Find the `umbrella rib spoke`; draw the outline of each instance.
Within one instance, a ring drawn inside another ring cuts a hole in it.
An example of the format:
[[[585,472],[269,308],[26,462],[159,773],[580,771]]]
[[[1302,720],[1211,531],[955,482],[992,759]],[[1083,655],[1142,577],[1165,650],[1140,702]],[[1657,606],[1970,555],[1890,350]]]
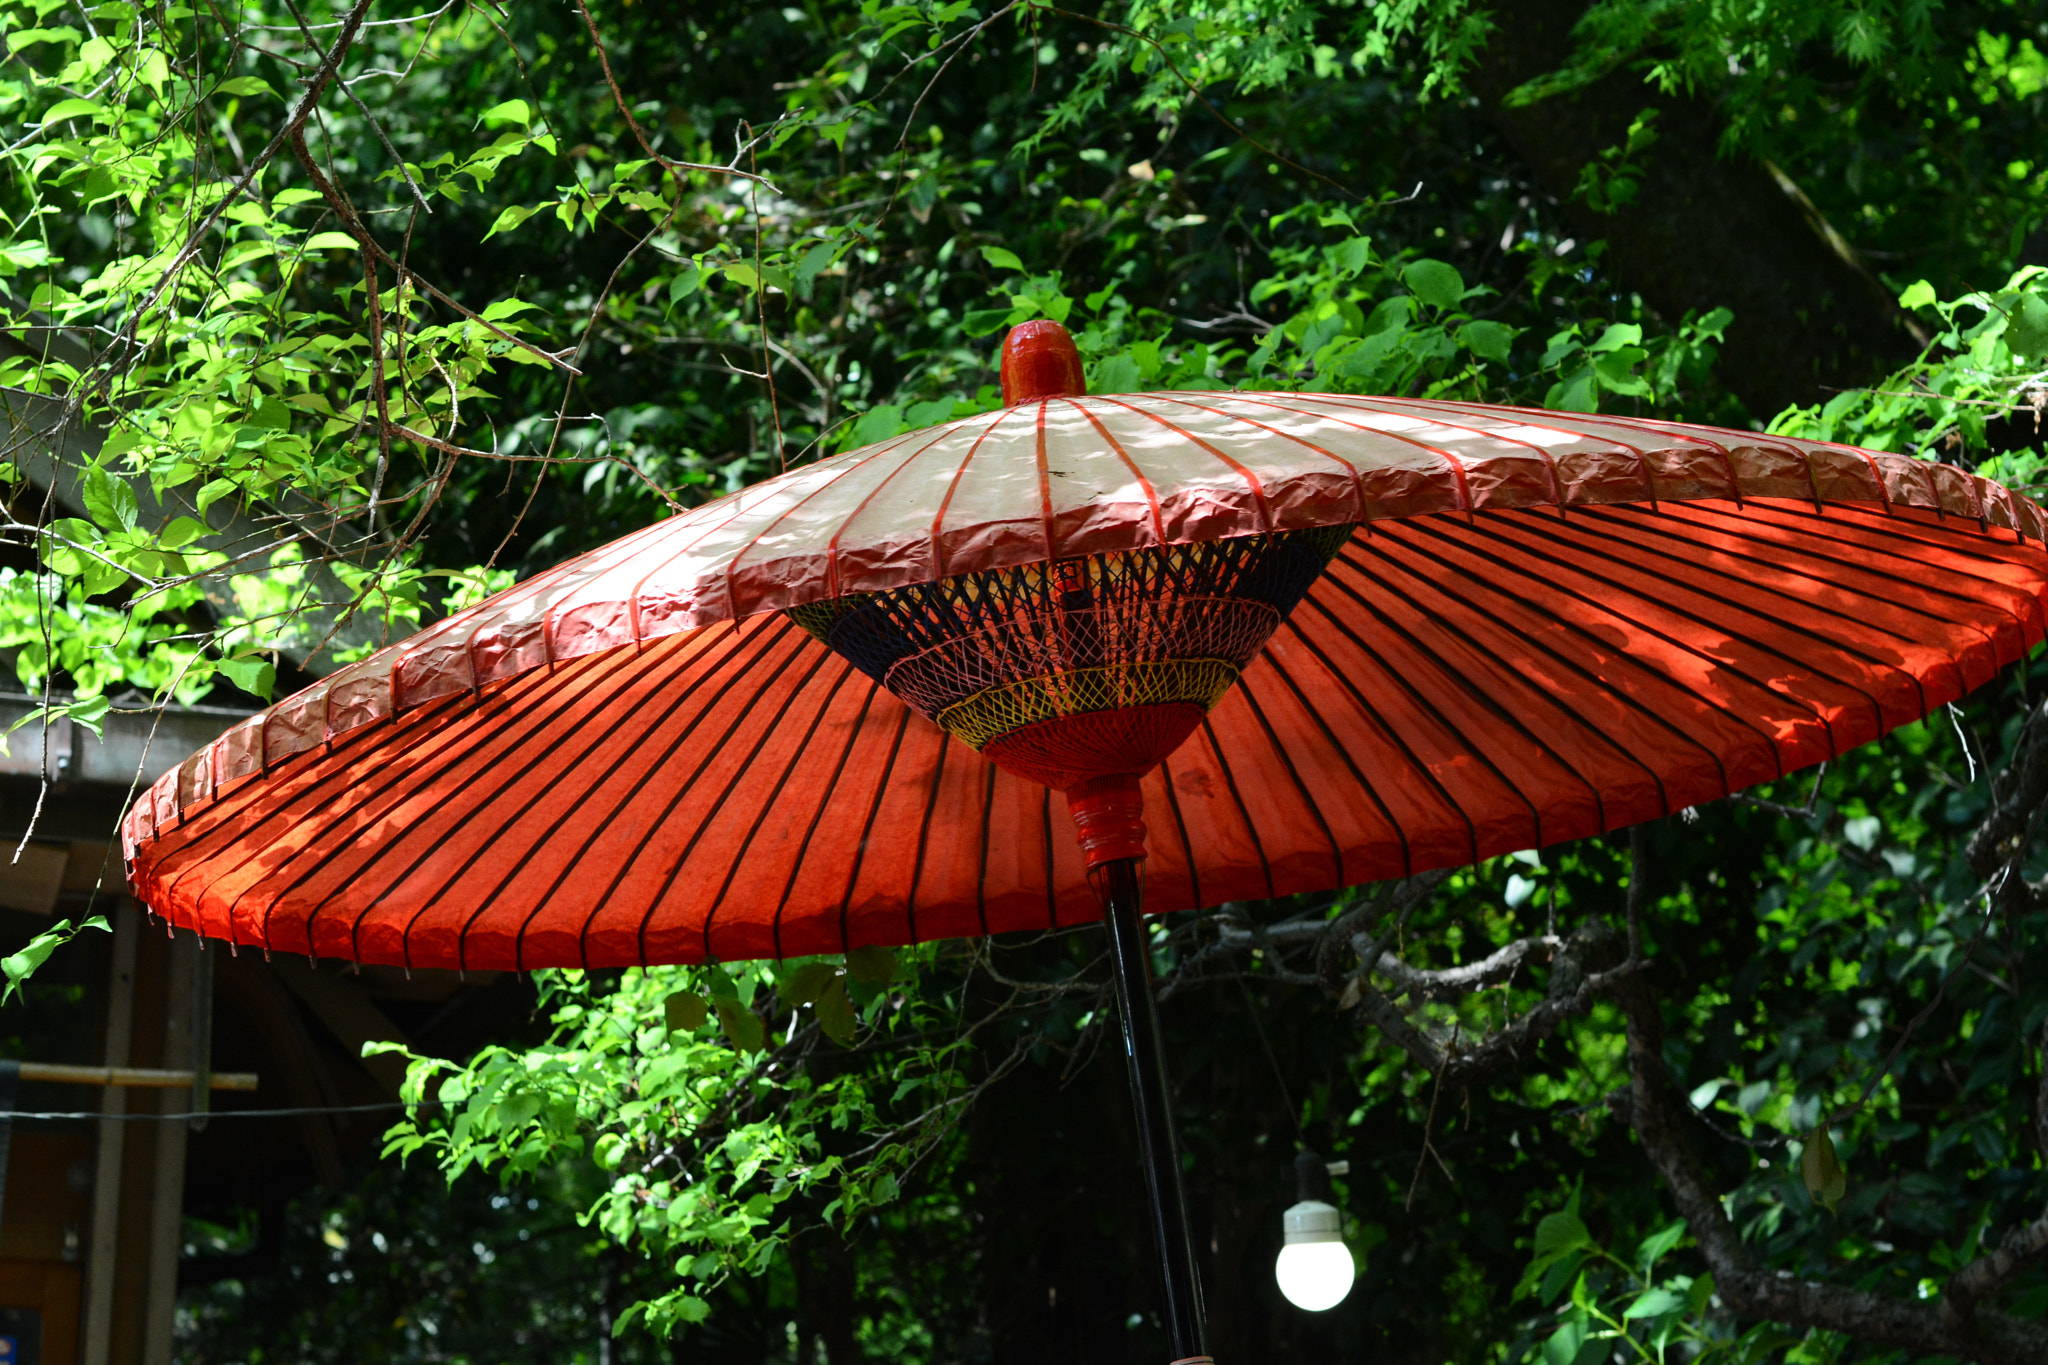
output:
[[[1800,552],[1837,570],[1883,579],[1894,591],[1942,599],[1970,609],[2002,613],[2019,625],[2021,618],[2004,604],[1951,590],[1932,580],[1924,573],[1908,574],[1879,567],[1872,560],[1873,547],[1867,543],[1846,540],[1815,525],[1799,529],[1808,540],[1830,542],[1843,548],[1837,553],[1810,546],[1800,546]],[[1675,502],[1660,515],[1758,548],[1745,552],[1717,548],[1718,552],[1762,570],[1793,573],[1764,551],[1784,552],[1785,545],[1755,534],[1762,508],[1744,518],[1716,516],[1713,509]],[[1683,541],[1648,517],[1632,516],[1624,508],[1604,507],[1596,510],[1602,521],[1641,527],[1643,533],[1675,542],[1698,553],[1699,543]],[[1885,596],[1881,599],[1933,626],[1962,626],[1991,640],[1991,634],[1975,622],[1904,604],[1895,597]],[[2014,590],[1992,577],[1971,574],[2002,597]],[[1826,522],[1814,513],[1786,513],[1814,523]],[[1904,539],[1888,527],[1880,533],[1887,539]],[[1841,614],[1818,604],[1806,604],[1829,615]],[[1813,573],[1800,575],[1816,582],[1826,582]],[[1950,566],[1950,573],[1961,575],[1967,572]],[[1938,547],[1954,551],[1953,541]],[[1874,598],[1882,595],[1852,588]]]
[[[644,915],[651,915],[660,906],[707,831],[722,812],[735,790],[748,779],[754,761],[782,724],[789,710],[828,664],[842,662],[827,653],[813,661],[808,671],[793,685],[784,690],[782,702],[760,732],[744,761],[737,764],[715,802],[700,820],[680,853],[672,860],[659,888],[652,895]],[[717,897],[706,910],[701,931],[702,953],[707,960],[713,956],[712,932],[717,911],[738,870],[741,859],[734,858]],[[851,669],[842,668],[833,681],[832,694],[843,685]],[[735,720],[727,735],[734,733],[753,713],[751,708]],[[694,788],[694,776],[691,785],[680,790],[668,808],[671,814],[682,795]],[[697,771],[699,776],[721,750],[722,746],[714,749]],[[741,848],[749,847],[759,828],[758,820]],[[809,652],[800,645],[792,653],[792,660]],[[801,758],[801,747],[792,758],[792,765]],[[588,920],[583,933],[588,933]]]
[[[848,679],[857,673],[853,668],[843,667],[832,681],[824,699],[811,707],[811,718],[802,741],[791,749],[782,771],[765,798],[735,856],[728,861],[725,878],[705,914],[705,945],[709,956],[712,926],[766,821],[765,817],[772,812],[793,774],[805,763],[809,745]],[[790,707],[808,688],[812,678],[807,677],[803,686],[791,690],[773,724],[765,730],[748,760],[736,773],[711,815],[699,829],[707,827],[755,765],[760,753],[779,728]],[[642,913],[640,938],[644,941],[646,923],[661,903],[658,898]],[[800,851],[780,899],[786,901],[789,887],[801,869],[802,856]],[[864,719],[868,703],[872,701],[876,686],[870,679],[861,714]],[[780,900],[773,939],[780,958],[779,924]],[[669,885],[689,856],[687,850],[671,872]],[[832,780],[835,785],[844,768],[845,750]],[[848,752],[858,735],[858,722],[848,737]],[[815,830],[817,814],[810,829]],[[817,813],[822,815],[822,800]]]
[[[1925,711],[1925,691],[1915,674],[1849,642],[1825,636],[1802,625],[1791,613],[1768,614],[1712,588],[1710,579],[1697,575],[1687,580],[1641,563],[1620,560],[1609,541],[1589,536],[1568,546],[1579,554],[1594,556],[1625,571],[1639,573],[1681,593],[1694,593],[1746,618],[1802,637],[1815,644],[1857,658],[1871,667],[1897,674],[1916,686]],[[1877,730],[1883,730],[1883,704],[1867,687],[1834,674],[1818,672],[1817,667],[1742,629],[1666,599],[1654,604],[1701,626],[1728,632],[1746,644],[1797,669],[1813,671],[1816,676],[1860,694],[1869,705]],[[1518,540],[1504,536],[1499,538],[1524,553],[1535,555],[1563,569],[1575,570],[1633,600],[1650,601],[1643,593],[1622,580],[1589,567],[1583,559],[1569,559],[1522,545]],[[1840,620],[1890,635],[1909,646],[1911,641],[1850,614],[1830,612]],[[1620,614],[1616,607],[1578,592],[1571,594],[1578,599]],[[1721,664],[1759,686],[1772,687],[1734,664]],[[1548,528],[1533,528],[1534,537],[1554,542],[1566,539],[1549,533]]]
[[[1720,714],[1761,741],[1782,765],[1771,737],[1752,720],[1730,711],[1726,705],[1704,697],[1649,662],[1629,657],[1648,677],[1699,704],[1703,709]],[[1428,579],[1429,586],[1482,615],[1488,613],[1455,585],[1460,576],[1455,568],[1432,553],[1407,541],[1397,541],[1405,548],[1436,563],[1450,572],[1445,577]],[[1520,594],[1505,599],[1578,638],[1612,649],[1585,630],[1583,626]],[[1518,638],[1595,684],[1588,688],[1588,695],[1628,697],[1626,692],[1599,685],[1606,682],[1525,632],[1516,631]],[[1724,792],[1731,790],[1723,756],[1713,746],[1686,738],[1711,756],[1722,772]],[[1633,698],[1628,698],[1643,715],[1657,715],[1654,709]],[[1684,735],[1682,728],[1658,718],[1673,734]]]
[[[1496,781],[1524,807],[1539,846],[1543,842],[1541,806],[1504,772],[1491,755],[1448,716],[1430,695],[1360,634],[1352,630],[1320,599],[1317,603],[1325,618],[1386,674],[1417,708],[1427,713],[1445,733],[1455,737],[1461,747],[1490,772]],[[1484,699],[1484,690],[1473,686],[1469,678],[1444,666],[1441,657],[1387,617],[1354,588],[1333,574],[1330,579],[1357,604],[1373,614],[1379,625],[1390,628],[1415,650],[1436,664],[1448,677],[1455,677],[1466,695]],[[1430,774],[1430,780],[1461,815],[1468,831],[1473,861],[1482,856],[1478,826],[1471,814],[1415,755],[1391,721],[1386,728],[1417,768]],[[1357,561],[1347,558],[1347,567],[1359,568]],[[1369,705],[1361,695],[1360,704]]]
[[[505,752],[512,753],[553,730],[555,722],[589,708],[592,695],[608,685],[610,701],[622,697],[659,671],[665,661],[658,655],[623,677],[609,677],[593,672],[593,682],[585,692],[568,694],[550,711],[539,718],[526,734],[509,739]],[[436,890],[422,893],[419,904],[400,941],[409,944],[412,926],[491,849],[493,840],[481,839],[468,858],[450,871]],[[520,786],[555,746],[548,744],[542,752],[528,759],[523,766],[506,771],[482,802],[473,804],[464,824],[477,818],[475,812],[491,808],[501,795]],[[543,800],[576,767],[566,763],[554,778],[536,786],[521,806],[497,823],[499,833],[513,826]],[[457,768],[506,731],[480,731],[472,748],[444,760],[438,771],[424,775],[428,785]],[[609,726],[587,740],[582,755],[591,753],[636,716],[632,709],[618,709]],[[367,908],[372,908],[437,852],[431,845],[390,881]],[[488,905],[542,844],[537,842],[510,872],[505,874],[484,901]],[[466,968],[458,947],[458,968]],[[351,928],[352,940],[361,915]]]
[[[1200,729],[1216,759],[1239,815],[1257,853],[1269,900],[1277,895],[1271,865],[1257,827],[1243,799],[1233,768],[1216,735],[1210,719],[1205,716],[1201,723]]]
[[[1332,581],[1358,605],[1374,615],[1380,627],[1398,635],[1413,651],[1428,658],[1465,683],[1467,695],[1549,757],[1585,787],[1605,823],[1605,802],[1600,787],[1561,751],[1554,748],[1535,729],[1518,718],[1487,689],[1470,685],[1466,672],[1453,667],[1441,651],[1369,601],[1352,585],[1332,577]],[[1664,788],[1653,769],[1622,746],[1616,744],[1594,723],[1579,716],[1582,723],[1616,749],[1618,753],[1657,783],[1661,800]],[[1497,661],[1500,656],[1458,626],[1440,619],[1436,623],[1465,646],[1489,660]],[[1363,649],[1363,640],[1344,626],[1326,606],[1324,616]],[[1365,576],[1371,576],[1368,566],[1348,557],[1346,566]],[[1534,689],[1561,709],[1575,715],[1562,701],[1542,689]],[[1540,822],[1540,815],[1534,802],[1523,796],[1532,816]],[[1507,786],[1515,786],[1497,767],[1494,774]],[[1397,564],[1375,548],[1363,551]],[[1483,752],[1477,755],[1482,762],[1493,765]],[[1467,603],[1476,613],[1485,616],[1476,605]],[[1496,627],[1505,631],[1509,628],[1495,620]]]
[[[870,679],[869,689],[862,702],[860,712],[850,730],[831,781],[819,796],[809,825],[773,914],[773,940],[778,960],[785,956],[781,939],[783,915],[808,855],[817,830],[824,817],[831,794],[837,789],[851,755],[863,736],[867,717],[880,690],[879,684]],[[875,802],[871,805],[867,828],[871,828],[875,810],[887,789],[889,773],[893,771],[896,751],[900,744],[905,724],[899,723],[885,772],[878,783]],[[642,918],[640,930],[641,956],[645,957],[645,933],[651,914]],[[843,902],[841,922],[841,951],[846,951],[845,906]],[[858,876],[861,860],[857,855],[848,884],[850,898],[852,883]],[[908,708],[904,706],[902,720],[907,723]],[[865,831],[860,850],[864,853],[866,844]]]
[[[680,731],[657,761],[648,763],[634,784],[615,798],[609,811],[593,823],[602,827],[630,808],[634,800],[688,741],[699,738],[693,727]],[[515,970],[524,970],[525,941],[533,923],[580,864],[580,856],[566,857],[550,885],[537,898],[513,934]],[[787,628],[755,645],[755,652],[744,656],[734,649],[682,697],[676,700],[662,718],[664,724],[675,715],[689,695],[728,667],[769,653],[792,633]],[[750,679],[745,667],[732,667],[730,676],[697,714],[702,717],[721,704],[732,690]],[[684,784],[672,796],[662,818],[649,823],[649,828],[660,828],[715,756],[715,746]],[[634,860],[623,857],[605,889],[594,901],[598,906],[608,902],[630,872]],[[799,641],[783,657],[766,680],[771,686],[803,652]],[[551,836],[582,811],[572,806],[559,812]],[[745,720],[745,709],[728,724],[725,734],[728,738]],[[537,840],[533,852],[538,853],[541,843]],[[513,872],[499,886],[508,884]]]
[[[758,634],[752,639],[729,645],[688,687],[677,690],[664,709],[647,722],[642,736],[652,737],[724,671],[732,672],[705,709],[709,709],[744,678],[744,665],[772,649],[783,636]],[[520,877],[531,861],[552,846],[564,827],[582,811],[583,801],[563,801],[545,831],[535,837],[481,898],[464,927],[463,939],[510,884]],[[629,720],[644,715],[640,707],[628,708],[611,726],[592,736],[574,761],[563,763],[556,774],[517,815],[520,819],[561,784],[582,775],[579,762],[622,731]],[[530,920],[546,906],[576,864],[570,858],[522,921],[518,933],[522,937]],[[652,765],[627,793],[618,798],[599,822],[606,823],[620,812],[652,776],[658,765]],[[681,742],[673,740],[663,758],[672,756]],[[607,779],[619,771],[620,764],[615,762],[604,775]],[[484,844],[473,857],[481,858],[490,846]],[[506,821],[500,828],[509,829],[514,822]],[[659,659],[659,650],[649,657]],[[452,887],[452,877],[443,889]],[[638,744],[628,748],[637,753]]]
[[[944,776],[946,756],[951,744],[950,737],[940,733],[930,781],[926,794],[906,902],[906,913],[914,929],[917,899],[921,889],[932,821]],[[895,742],[892,746],[887,767],[877,786],[877,792],[847,886],[846,895],[840,907],[841,945],[847,944],[847,921],[853,894],[872,836],[875,820],[890,786],[902,740],[910,725],[914,712],[904,704]],[[988,933],[985,914],[981,916],[983,935]]]
[[[1614,603],[1565,586],[1553,580],[1539,580],[1540,586],[1655,637],[1675,651],[1716,669],[1724,670],[1761,691],[1776,692],[1768,685],[1739,666],[1720,659],[1667,630],[1626,615]],[[1430,528],[1421,533],[1512,574],[1520,574],[1523,567],[1508,562],[1501,550],[1490,550],[1472,541],[1487,540],[1521,549],[1516,543],[1494,535],[1489,531],[1479,531],[1470,539],[1443,534]],[[1518,593],[1512,599],[1519,605],[1542,614],[1581,635],[1587,634],[1583,626],[1563,616],[1534,596]],[[1456,574],[1456,565],[1441,552],[1415,545],[1413,550]],[[1671,684],[1706,702],[1703,695],[1669,672],[1651,665],[1652,669]],[[1818,708],[1803,699],[1780,693],[1787,700],[1804,707],[1817,720],[1821,719]],[[1744,719],[1743,723],[1767,740],[1770,736],[1757,722]],[[1624,589],[1624,596],[1640,600],[1640,594]],[[1707,702],[1726,713],[1726,704]],[[1538,558],[1533,551],[1522,550]]]
[[[1370,799],[1394,834],[1401,850],[1402,877],[1413,875],[1414,859],[1407,830],[1403,822],[1396,817],[1375,785],[1360,768],[1349,746],[1340,743],[1321,710],[1308,697],[1291,669],[1276,667],[1275,671],[1293,694],[1304,712],[1314,721],[1333,752],[1339,756],[1360,788]],[[1302,646],[1311,652],[1331,677],[1337,677],[1337,670],[1321,649],[1309,640],[1297,620],[1291,616],[1285,626]],[[1376,728],[1384,728],[1378,717],[1370,718]]]

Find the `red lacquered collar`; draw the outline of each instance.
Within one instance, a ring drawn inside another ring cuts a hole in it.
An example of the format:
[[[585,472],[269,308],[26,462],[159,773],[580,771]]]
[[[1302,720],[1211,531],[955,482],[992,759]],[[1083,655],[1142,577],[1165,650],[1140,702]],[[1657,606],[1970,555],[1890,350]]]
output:
[[[1054,396],[1079,396],[1088,392],[1081,362],[1072,337],[1061,324],[1044,319],[1025,322],[1011,329],[1004,343],[1000,371],[1004,403],[1008,406]]]

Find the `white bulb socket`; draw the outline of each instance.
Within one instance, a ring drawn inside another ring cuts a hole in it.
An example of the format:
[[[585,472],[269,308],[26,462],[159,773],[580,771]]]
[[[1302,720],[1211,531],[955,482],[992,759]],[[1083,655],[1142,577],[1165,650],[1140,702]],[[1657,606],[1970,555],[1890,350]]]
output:
[[[1320,1312],[1334,1307],[1346,1297],[1355,1277],[1355,1264],[1341,1237],[1341,1214],[1333,1205],[1314,1200],[1297,1203],[1283,1214],[1284,1244],[1276,1264],[1276,1277],[1283,1295],[1299,1309]]]

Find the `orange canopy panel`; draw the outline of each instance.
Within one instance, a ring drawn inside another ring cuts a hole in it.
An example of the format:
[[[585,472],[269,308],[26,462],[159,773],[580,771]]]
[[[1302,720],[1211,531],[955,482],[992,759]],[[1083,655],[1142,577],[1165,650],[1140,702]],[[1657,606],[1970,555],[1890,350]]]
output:
[[[1828,758],[1977,688],[2044,638],[2048,520],[2033,502],[1958,468],[1835,445],[1677,424],[1442,402],[1293,394],[1163,393],[1033,400],[825,460],[662,522],[516,586],[251,718],[156,784],[123,823],[133,886],[159,915],[237,944],[411,966],[516,969],[798,955],[1099,919],[1065,804],[944,733],[777,612],[829,598],[1082,555],[1356,523],[1337,558],[1191,739],[1145,779],[1149,911],[1350,885],[1569,840],[1670,813]]]

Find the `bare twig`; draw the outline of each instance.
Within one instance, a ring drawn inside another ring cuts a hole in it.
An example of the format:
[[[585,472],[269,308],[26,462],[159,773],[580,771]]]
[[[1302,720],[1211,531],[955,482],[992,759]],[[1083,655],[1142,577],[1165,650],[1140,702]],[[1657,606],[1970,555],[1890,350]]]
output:
[[[301,138],[303,126],[352,45],[373,1],[359,0],[339,24],[341,31],[306,84],[306,90],[288,117],[238,181],[190,231],[159,282],[132,313],[120,336],[124,342],[133,338],[142,320],[173,286],[181,271],[196,255],[205,237],[233,204],[247,193],[265,167],[288,145]]]
[[[580,370],[557,353],[547,351],[520,338],[460,303],[406,265],[392,257],[371,235],[352,206],[322,171],[306,146],[302,127],[290,130],[289,142],[316,191],[341,220],[348,233],[357,240],[366,254],[467,319],[506,341],[555,367],[573,374],[581,374]]]
[[[1330,177],[1298,162],[1257,139],[1221,112],[1181,70],[1165,47],[1158,40],[1139,30],[1095,16],[1038,3],[1034,1],[1029,8],[1072,19],[1125,35],[1150,46],[1195,99],[1234,135],[1277,161],[1326,184],[1359,203],[1373,203],[1369,199]]]
[[[696,171],[745,179],[767,186],[773,194],[774,186],[757,174],[737,169],[737,165],[722,166],[691,162],[665,157],[656,150],[633,114],[613,74],[607,50],[586,0],[575,0],[596,50],[605,80],[617,108],[646,156],[670,172],[676,182],[679,193],[687,192],[687,185],[682,176],[683,171]]]

